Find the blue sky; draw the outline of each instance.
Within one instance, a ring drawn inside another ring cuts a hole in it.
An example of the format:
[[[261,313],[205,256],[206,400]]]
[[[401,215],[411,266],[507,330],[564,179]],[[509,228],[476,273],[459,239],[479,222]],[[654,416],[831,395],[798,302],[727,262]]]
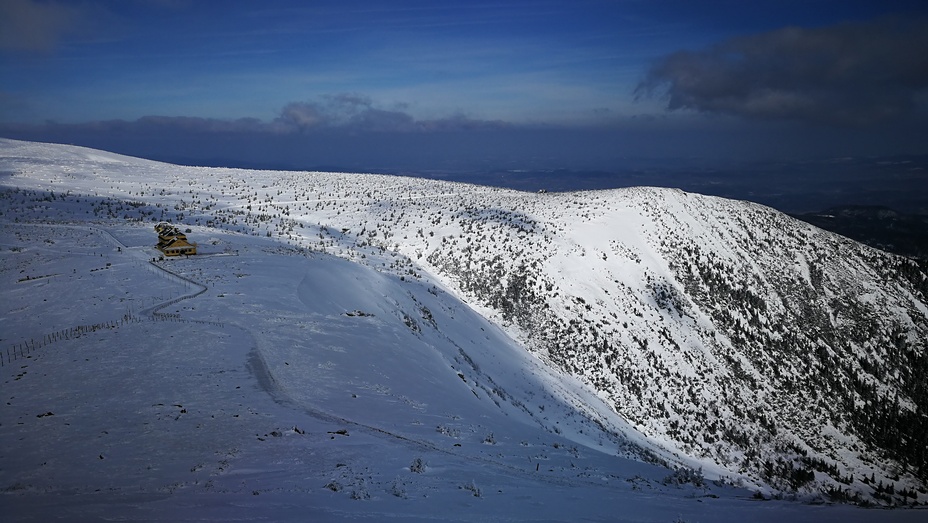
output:
[[[478,161],[553,167],[609,167],[609,163],[628,156],[774,158],[853,154],[928,153],[925,118],[928,99],[928,26],[924,2],[806,0],[802,1],[672,1],[616,0],[445,2],[407,1],[302,1],[84,0],[80,1],[0,0],[0,136],[72,142],[152,156],[236,156],[255,163],[271,157],[313,164],[347,164],[360,168],[426,168],[438,159],[445,169],[457,154],[460,166]]]

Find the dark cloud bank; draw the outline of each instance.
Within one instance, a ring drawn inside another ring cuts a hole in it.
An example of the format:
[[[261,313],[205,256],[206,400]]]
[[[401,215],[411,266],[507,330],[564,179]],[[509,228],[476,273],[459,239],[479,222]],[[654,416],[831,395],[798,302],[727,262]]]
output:
[[[604,117],[596,125],[532,124],[477,119],[461,114],[432,119],[416,119],[402,103],[386,107],[360,94],[338,94],[286,104],[271,121],[248,118],[229,120],[179,116],[148,116],[131,121],[116,120],[71,124],[0,124],[0,137],[75,144],[177,163],[266,168],[347,170],[373,172],[474,171],[517,169],[623,170],[642,165],[643,158],[667,167],[721,167],[734,162],[897,154],[928,154],[928,23],[924,20],[884,20],[811,29],[790,28],[728,40],[702,51],[681,51],[660,59],[645,75],[637,89],[637,96],[666,96],[668,113],[641,117]]]
[[[814,29],[790,27],[766,33],[736,38],[702,51],[681,51],[668,56],[654,65],[638,88],[638,95],[661,92],[667,96],[669,109],[686,109],[751,118],[792,120],[815,124],[864,126],[924,116],[928,85],[928,19],[911,19],[888,18],[868,23],[850,23]]]
[[[521,126],[505,122],[475,119],[459,114],[437,119],[416,119],[402,107],[381,108],[363,95],[341,94],[323,97],[316,101],[287,103],[271,121],[248,118],[232,120],[192,117],[147,116],[132,121],[116,120],[71,124],[48,122],[39,125],[13,124],[0,125],[0,136],[20,139],[78,144],[166,161],[201,164],[296,169],[330,168],[369,171],[393,171],[439,169],[466,169],[510,162],[525,165],[555,162],[583,162],[584,158],[598,161],[615,153],[600,140],[591,142],[580,137],[593,135],[590,130],[566,129],[553,126]]]
[[[0,136],[29,140],[72,143],[170,162],[270,168],[405,172],[428,170],[464,171],[492,169],[611,168],[630,154],[661,156],[677,131],[664,129],[653,119],[625,119],[622,123],[596,126],[573,126],[542,124],[519,124],[496,120],[475,119],[462,114],[433,119],[416,119],[404,106],[382,107],[363,95],[338,93],[312,101],[287,103],[271,121],[248,118],[230,120],[193,117],[146,116],[132,121],[116,120],[71,124],[47,123],[36,125],[0,124]]]
[[[0,137],[80,145],[175,163],[259,168],[348,170],[357,172],[480,171],[503,169],[526,169],[617,170],[639,165],[641,160],[658,160],[667,165],[723,165],[733,162],[925,152],[928,134],[920,122],[883,122],[876,126],[835,128],[686,116],[621,117],[593,125],[524,124],[476,119],[459,114],[437,119],[416,119],[402,107],[382,108],[363,96],[341,94],[314,101],[287,103],[275,118],[267,121],[250,118],[232,120],[179,116],[146,116],[133,121],[115,120],[70,124],[0,124]]]

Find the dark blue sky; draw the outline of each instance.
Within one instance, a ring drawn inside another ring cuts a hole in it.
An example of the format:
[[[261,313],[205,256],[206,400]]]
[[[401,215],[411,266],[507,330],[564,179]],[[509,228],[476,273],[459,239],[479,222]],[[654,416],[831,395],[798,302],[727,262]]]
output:
[[[807,0],[801,1],[680,1],[610,0],[460,2],[402,1],[280,1],[92,0],[76,1],[0,0],[0,136],[82,144],[157,158],[212,159],[308,167],[326,165],[356,169],[617,168],[627,158],[774,160],[814,157],[928,153],[928,9],[923,2]]]

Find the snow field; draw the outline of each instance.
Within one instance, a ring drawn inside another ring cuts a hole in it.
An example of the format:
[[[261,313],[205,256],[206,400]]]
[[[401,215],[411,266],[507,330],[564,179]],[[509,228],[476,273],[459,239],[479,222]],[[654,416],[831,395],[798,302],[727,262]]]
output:
[[[920,511],[888,512],[748,501],[751,491],[727,487],[666,484],[669,470],[637,461],[645,458],[702,467],[706,475],[762,486],[761,477],[740,466],[745,449],[720,445],[704,427],[737,416],[735,408],[779,416],[781,441],[827,441],[850,471],[885,474],[885,464],[873,466],[846,453],[860,443],[839,430],[819,433],[816,415],[800,412],[762,379],[770,369],[753,367],[759,356],[730,351],[738,332],[720,330],[718,312],[706,306],[679,272],[694,239],[701,249],[691,275],[718,261],[720,280],[738,286],[734,271],[775,276],[755,279],[748,292],[763,296],[777,315],[787,310],[770,281],[800,280],[821,286],[811,265],[778,272],[765,267],[750,242],[798,259],[790,244],[749,224],[780,219],[764,208],[654,189],[539,195],[396,177],[324,173],[288,173],[178,167],[69,147],[2,141],[2,183],[0,253],[4,312],[0,340],[14,344],[71,326],[131,318],[130,323],[49,344],[2,368],[8,405],[0,423],[0,498],[21,520],[57,514],[175,520],[238,514],[279,519],[387,517],[430,520],[614,520],[617,514],[629,521],[916,519]],[[184,223],[204,255],[152,264],[153,224],[164,218]],[[528,288],[546,300],[514,309],[546,313],[530,330],[521,318],[488,305],[486,288],[517,281],[524,267]],[[739,325],[771,323],[753,311],[730,307]],[[921,329],[917,305],[894,309],[914,330]],[[469,282],[447,269],[449,259],[484,281]],[[866,283],[868,302],[889,303],[891,299]],[[601,346],[604,335],[612,348],[593,357],[586,347]],[[761,386],[746,388],[743,372]],[[742,426],[763,433],[757,421]],[[841,277],[824,271],[823,282]]]

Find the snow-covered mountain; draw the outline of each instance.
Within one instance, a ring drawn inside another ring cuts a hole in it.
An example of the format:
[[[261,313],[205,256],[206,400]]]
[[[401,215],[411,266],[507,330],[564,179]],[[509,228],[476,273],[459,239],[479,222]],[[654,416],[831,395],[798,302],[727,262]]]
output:
[[[275,494],[278,509],[300,505],[282,493],[317,491],[311,505],[331,514],[379,513],[446,520],[504,513],[513,520],[611,518],[619,505],[641,502],[637,520],[706,519],[706,488],[719,509],[734,520],[753,508],[738,496],[784,496],[889,505],[928,503],[928,270],[912,261],[876,251],[755,204],[652,188],[573,193],[533,194],[462,184],[382,175],[262,171],[174,166],[75,147],[0,140],[0,210],[2,214],[4,395],[10,397],[0,430],[0,484],[5,502],[28,503],[42,491],[76,490],[84,453],[97,468],[112,461],[86,441],[69,453],[48,450],[71,429],[55,428],[41,437],[48,444],[31,453],[21,447],[54,418],[31,397],[61,403],[70,391],[110,406],[146,429],[122,427],[113,479],[87,483],[125,493],[131,483],[146,495],[180,489]],[[156,261],[154,225],[162,220],[184,225],[201,252],[193,258]],[[161,452],[159,433],[196,442],[156,474],[143,470],[138,448]],[[92,370],[59,346],[101,347],[95,356],[110,388],[67,377]],[[434,502],[460,503],[462,490],[480,498],[456,516],[435,512],[436,504],[400,502],[427,496]],[[788,505],[766,517],[863,517],[844,508],[813,514]],[[234,373],[248,365],[262,390],[217,394],[248,380]],[[161,381],[129,376],[136,363],[151,367]],[[92,416],[78,430],[93,441],[102,439]],[[332,456],[305,434],[337,439]],[[35,465],[43,451],[58,457],[57,467]],[[142,403],[114,406],[113,393],[129,395]],[[183,466],[191,471],[171,489],[156,482],[181,475]],[[538,505],[513,509],[513,494]],[[297,480],[301,466],[310,469],[308,486]],[[643,488],[661,493],[654,498],[635,497]],[[224,458],[191,465],[211,452]],[[351,445],[341,431],[367,439]],[[191,390],[182,400],[164,389]],[[563,494],[556,510],[545,500]],[[305,428],[280,424],[297,417]],[[232,410],[249,421],[226,420]],[[381,503],[359,507],[349,499]],[[919,511],[891,515],[917,518]]]

